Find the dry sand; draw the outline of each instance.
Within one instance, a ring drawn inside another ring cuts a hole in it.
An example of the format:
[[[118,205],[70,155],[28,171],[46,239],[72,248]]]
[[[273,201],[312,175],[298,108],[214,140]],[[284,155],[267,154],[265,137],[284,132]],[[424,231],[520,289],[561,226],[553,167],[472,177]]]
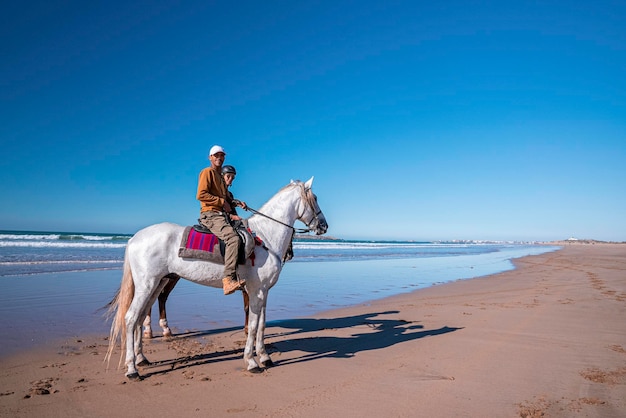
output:
[[[268,327],[266,341],[277,366],[255,376],[244,371],[242,358],[243,332],[231,330],[180,335],[170,342],[157,337],[146,344],[145,352],[154,365],[142,370],[143,382],[127,382],[123,370],[116,370],[116,361],[107,372],[103,360],[107,344],[105,336],[87,336],[1,359],[0,396],[1,417],[148,417],[175,416],[188,417],[419,417],[626,417],[626,245],[597,245],[569,245],[560,251],[516,260],[516,270],[491,276],[441,285],[305,319],[288,321]]]

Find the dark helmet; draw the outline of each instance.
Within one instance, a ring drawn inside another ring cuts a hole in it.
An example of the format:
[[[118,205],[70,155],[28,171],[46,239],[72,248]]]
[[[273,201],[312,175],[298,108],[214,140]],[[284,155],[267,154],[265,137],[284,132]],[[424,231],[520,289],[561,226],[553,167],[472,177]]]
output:
[[[226,174],[228,173],[236,175],[236,171],[234,167],[231,165],[224,165],[222,168],[222,174]]]

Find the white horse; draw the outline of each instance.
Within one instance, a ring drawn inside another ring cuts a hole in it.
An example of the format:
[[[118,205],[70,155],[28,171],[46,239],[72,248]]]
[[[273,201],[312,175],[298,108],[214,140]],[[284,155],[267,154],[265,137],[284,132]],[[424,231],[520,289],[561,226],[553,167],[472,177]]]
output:
[[[109,305],[109,312],[114,313],[108,350],[104,360],[108,362],[119,338],[121,345],[121,356],[125,353],[126,376],[133,381],[141,379],[136,366],[150,364],[142,352],[142,341],[141,324],[160,293],[170,280],[181,277],[196,283],[217,288],[222,287],[223,265],[205,261],[178,257],[178,251],[185,227],[170,223],[163,223],[150,226],[136,233],[127,243],[121,287]],[[249,297],[248,333],[244,353],[244,361],[248,371],[255,373],[262,371],[254,357],[254,347],[263,367],[272,367],[273,363],[265,348],[264,341],[266,303],[269,289],[276,284],[282,267],[282,260],[293,238],[295,220],[300,220],[312,231],[319,235],[324,234],[329,227],[311,189],[313,178],[306,182],[294,181],[284,187],[248,219],[249,226],[263,241],[267,249],[256,247],[254,265],[249,261],[237,267],[239,277],[247,282],[245,287]]]

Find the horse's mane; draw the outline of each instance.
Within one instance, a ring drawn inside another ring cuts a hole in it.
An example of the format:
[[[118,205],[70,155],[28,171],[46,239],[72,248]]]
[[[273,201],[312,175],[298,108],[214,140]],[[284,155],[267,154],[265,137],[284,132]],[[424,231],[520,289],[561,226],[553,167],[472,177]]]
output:
[[[279,193],[283,191],[284,190],[290,189],[298,186],[303,187],[304,185],[304,183],[302,181],[298,180],[291,180],[291,182],[279,190]]]
[[[307,204],[313,208],[317,207],[317,201],[316,197],[310,188],[307,189],[305,183],[299,180],[291,180],[291,182],[283,187],[270,199],[262,205],[258,212],[266,212],[270,210],[268,209],[276,204],[275,198],[283,192],[293,190],[299,187],[302,201]],[[252,214],[248,219],[254,218],[256,214]]]
[[[311,189],[306,189],[303,181],[297,180],[292,180],[289,184],[283,187],[279,191],[279,193],[285,190],[290,189],[296,187],[301,187],[301,192],[302,198],[309,206],[314,208],[316,203],[316,198]]]

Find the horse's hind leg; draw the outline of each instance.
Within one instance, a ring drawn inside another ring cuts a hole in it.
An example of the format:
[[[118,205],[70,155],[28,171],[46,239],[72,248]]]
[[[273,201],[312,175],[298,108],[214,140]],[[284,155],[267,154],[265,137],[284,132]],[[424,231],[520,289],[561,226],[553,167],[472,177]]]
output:
[[[166,278],[162,280],[154,283],[141,291],[137,291],[125,316],[127,345],[126,346],[126,361],[127,371],[126,376],[130,379],[135,380],[140,378],[136,365],[141,365],[149,363],[142,351],[142,339],[141,324],[161,290],[166,282]]]
[[[166,276],[169,280],[163,289],[159,294],[158,298],[159,306],[159,324],[163,331],[163,338],[169,339],[173,336],[170,327],[169,329],[166,313],[166,302],[168,297],[180,279],[180,277],[170,277]],[[147,311],[145,320],[143,322],[143,337],[149,339],[153,339],[153,334],[151,324],[151,313],[152,307]]]
[[[135,345],[134,349],[136,360],[136,365],[140,367],[148,365],[151,363],[147,359],[143,353],[143,340],[141,337],[141,328],[142,327],[138,326],[135,333],[136,334],[135,339]]]
[[[145,366],[150,364],[149,360],[144,356],[142,348],[142,338],[139,338],[141,331],[141,327],[138,327],[137,332],[138,335],[135,341],[135,351],[136,361],[138,366]],[[151,296],[147,305],[146,311],[141,315],[145,317],[143,321],[144,325],[149,316],[152,306],[155,302],[156,298],[162,294],[162,288],[168,284],[168,278],[163,278],[158,287]]]
[[[132,380],[138,380],[140,377],[136,367],[136,360],[142,361],[146,359],[141,352],[141,340],[142,336],[140,332],[139,322],[139,318],[145,309],[146,298],[136,294],[125,316],[126,328],[126,365],[127,369],[126,376]],[[136,358],[138,353],[141,353],[141,359]]]
[[[143,323],[143,329],[144,329],[143,333],[143,337],[148,339],[152,339],[153,338],[153,334],[151,324],[151,309],[150,309],[147,314]]]

